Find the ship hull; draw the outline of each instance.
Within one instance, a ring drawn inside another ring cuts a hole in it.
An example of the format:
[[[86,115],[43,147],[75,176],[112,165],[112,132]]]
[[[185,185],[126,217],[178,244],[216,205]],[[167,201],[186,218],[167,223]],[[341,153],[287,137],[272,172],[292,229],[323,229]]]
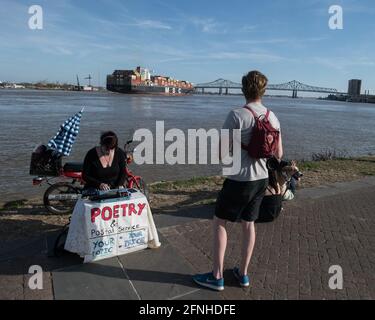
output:
[[[164,95],[184,95],[192,93],[194,91],[190,88],[188,89],[184,88],[181,88],[170,86],[171,87],[157,86],[133,85],[121,85],[123,86],[115,85],[107,85],[107,90],[114,92],[126,94],[141,94]]]

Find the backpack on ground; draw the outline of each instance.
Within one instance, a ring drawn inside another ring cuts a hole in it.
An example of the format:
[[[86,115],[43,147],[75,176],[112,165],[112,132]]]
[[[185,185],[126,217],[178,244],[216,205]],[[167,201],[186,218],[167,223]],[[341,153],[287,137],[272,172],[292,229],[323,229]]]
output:
[[[278,147],[280,136],[280,131],[274,128],[271,124],[269,120],[270,110],[267,109],[265,116],[263,115],[258,116],[250,107],[245,106],[244,108],[251,112],[254,117],[255,121],[255,125],[251,133],[251,137],[249,145],[241,144],[242,149],[246,150],[251,158],[259,159],[262,158],[270,158],[275,155]]]

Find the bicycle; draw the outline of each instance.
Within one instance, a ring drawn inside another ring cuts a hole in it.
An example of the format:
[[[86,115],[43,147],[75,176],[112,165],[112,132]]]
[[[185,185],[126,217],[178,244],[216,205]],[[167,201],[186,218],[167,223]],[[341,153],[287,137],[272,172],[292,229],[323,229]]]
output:
[[[85,182],[82,177],[83,163],[66,162],[63,167],[59,169],[57,177],[41,176],[33,178],[33,185],[41,185],[45,182],[51,186],[44,192],[43,201],[44,205],[49,212],[55,214],[65,214],[71,212],[74,208],[76,201],[81,197]],[[124,146],[124,151],[126,159],[125,174],[126,172],[126,183],[125,187],[131,189],[137,189],[145,195],[148,200],[149,198],[149,191],[146,183],[142,177],[134,174],[130,169],[129,166],[133,161],[133,154],[136,149],[129,149],[130,144],[134,141],[128,140]],[[53,182],[57,178],[71,181]]]

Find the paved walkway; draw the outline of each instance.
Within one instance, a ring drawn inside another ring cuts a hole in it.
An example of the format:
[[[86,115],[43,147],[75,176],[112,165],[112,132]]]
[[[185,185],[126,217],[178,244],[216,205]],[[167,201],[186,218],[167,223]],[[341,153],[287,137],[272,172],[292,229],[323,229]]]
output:
[[[230,271],[239,261],[240,224],[228,224],[229,239],[227,251],[225,278],[226,289],[221,293],[199,288],[191,281],[191,275],[197,272],[210,271],[212,258],[211,251],[212,234],[211,227],[212,206],[189,209],[182,209],[155,216],[163,247],[157,250],[148,250],[96,263],[82,265],[75,255],[68,255],[61,258],[46,258],[46,241],[37,238],[34,242],[14,244],[22,247],[10,254],[0,250],[0,299],[225,299],[375,299],[375,178],[368,178],[351,183],[340,183],[330,186],[301,190],[295,201],[286,204],[284,213],[274,223],[256,224],[257,239],[250,270],[251,286],[246,289],[239,288]],[[27,284],[27,268],[32,264],[42,265],[45,273],[43,290],[29,290]],[[330,276],[328,272],[330,265],[340,265],[343,270],[343,290],[331,290],[328,285]]]

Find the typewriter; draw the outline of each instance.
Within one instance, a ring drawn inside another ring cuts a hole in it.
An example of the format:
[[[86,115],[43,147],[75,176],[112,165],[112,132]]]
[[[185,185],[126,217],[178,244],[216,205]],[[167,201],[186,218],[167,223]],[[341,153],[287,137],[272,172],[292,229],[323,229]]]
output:
[[[113,189],[106,191],[100,190],[90,191],[92,190],[83,191],[82,193],[82,197],[85,198],[89,199],[91,201],[102,201],[110,199],[120,198],[122,199],[126,199],[126,200],[131,198],[131,194],[137,192],[137,190],[133,189],[124,188],[121,188],[117,189]]]

